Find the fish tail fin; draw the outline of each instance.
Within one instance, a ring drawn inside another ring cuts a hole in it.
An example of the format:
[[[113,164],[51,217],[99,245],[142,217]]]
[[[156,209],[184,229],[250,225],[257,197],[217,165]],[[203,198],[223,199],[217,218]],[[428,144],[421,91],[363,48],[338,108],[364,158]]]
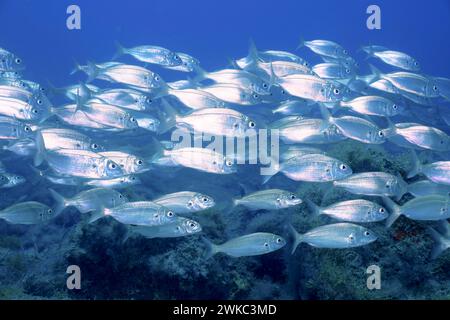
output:
[[[91,61],[88,61],[87,64],[86,70],[84,70],[86,73],[88,77],[88,78],[85,83],[89,83],[93,81],[98,75],[100,68]]]
[[[68,204],[66,199],[60,194],[53,189],[51,188],[48,189],[55,202],[56,202],[54,209],[55,211],[55,215],[59,215],[67,206]]]
[[[84,71],[83,68],[79,62],[74,58],[72,58],[75,66],[74,69],[71,70],[70,75],[72,75],[78,72],[79,71]]]
[[[294,242],[292,247],[291,254],[294,254],[298,245],[304,241],[304,236],[296,231],[292,224],[289,224],[288,226],[291,234],[294,238]]]
[[[127,49],[124,47],[122,45],[119,41],[116,40],[115,42],[116,50],[115,54],[113,55],[112,60],[115,60],[121,56],[127,53]]]
[[[262,184],[266,184],[269,180],[279,172],[281,171],[281,166],[279,162],[280,161],[276,161],[275,168],[273,168],[273,172],[272,170],[269,174],[265,174],[263,177]],[[274,159],[273,157],[272,159]]]
[[[218,245],[216,245],[210,241],[210,240],[205,237],[201,237],[202,242],[205,244],[206,248],[205,259],[209,259],[210,258],[219,252],[220,252],[220,249]]]
[[[248,57],[252,64],[258,61],[259,60],[259,56],[257,48],[254,41],[250,37],[249,42],[249,44]]]
[[[88,220],[88,222],[89,224],[94,222],[100,219],[106,215],[107,215],[107,211],[108,209],[102,206],[99,210],[96,210],[92,212]]]
[[[197,75],[193,78],[194,83],[195,82],[198,82],[206,79],[208,75],[208,72],[202,68],[202,67],[198,65],[194,65],[193,68]]]
[[[386,220],[386,228],[387,228],[391,227],[394,222],[399,218],[402,213],[401,211],[401,207],[389,198],[388,197],[384,197],[382,198],[383,202],[391,213],[391,214]]]
[[[305,41],[303,37],[300,37],[299,43],[296,48],[296,50],[298,50],[303,47],[305,46]]]
[[[41,131],[37,130],[35,140],[36,150],[34,158],[34,166],[39,166],[45,159],[45,155],[46,153],[44,141]]]
[[[444,251],[450,247],[450,240],[446,238],[435,230],[430,227],[426,229],[435,242],[435,244],[432,250],[431,257],[433,259],[435,259]]]
[[[382,131],[385,137],[388,138],[393,136],[396,135],[396,129],[395,125],[388,116],[387,118],[386,116],[386,122],[387,120],[388,127],[384,129],[382,129]]]
[[[177,112],[174,108],[167,100],[168,99],[161,98],[161,103],[163,108],[162,113],[163,114],[159,117],[160,123],[159,132],[160,134],[164,133],[168,131],[176,125],[177,119],[179,116]]]
[[[231,58],[227,58],[228,62],[228,65],[227,66],[232,68],[235,69],[241,69],[236,62],[236,61]]]
[[[372,81],[375,81],[381,79],[383,75],[381,71],[373,65],[371,64],[369,64],[369,66],[372,76],[374,77]]]
[[[408,172],[407,177],[408,179],[413,177],[419,174],[422,170],[422,165],[416,153],[413,149],[411,149],[412,163],[412,169]]]
[[[334,122],[334,118],[332,117],[331,113],[328,109],[326,105],[322,103],[319,103],[320,107],[320,112],[324,121],[323,122],[321,126],[320,131],[322,131],[328,128]]]
[[[322,214],[321,207],[320,207],[310,200],[309,199],[305,199],[305,203],[306,203],[309,209],[312,213],[313,215],[317,217],[321,215]]]

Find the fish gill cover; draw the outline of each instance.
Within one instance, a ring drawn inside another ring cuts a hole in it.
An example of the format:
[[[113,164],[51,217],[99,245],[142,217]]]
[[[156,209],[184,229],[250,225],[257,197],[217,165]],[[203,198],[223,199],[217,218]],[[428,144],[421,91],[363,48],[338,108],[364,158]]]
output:
[[[0,1],[0,145],[0,299],[450,299],[450,210],[450,127],[449,4],[444,0],[420,7],[405,1],[379,1],[376,7],[365,1],[339,1],[186,2],[138,1],[121,5],[103,1],[59,1],[27,2]]]

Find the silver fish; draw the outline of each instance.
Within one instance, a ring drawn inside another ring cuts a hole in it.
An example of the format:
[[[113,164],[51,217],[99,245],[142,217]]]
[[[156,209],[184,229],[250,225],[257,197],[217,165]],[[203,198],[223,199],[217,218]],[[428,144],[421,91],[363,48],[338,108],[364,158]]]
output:
[[[391,213],[386,222],[386,226],[389,227],[402,215],[403,215],[410,219],[415,220],[433,221],[444,220],[450,218],[449,204],[450,198],[449,196],[431,195],[429,196],[417,197],[400,206],[387,197],[383,197],[383,201]]]
[[[283,89],[293,96],[310,100],[313,100],[317,102],[336,102],[342,100],[343,96],[343,92],[337,86],[326,80],[320,78],[314,75],[296,74],[290,75],[281,78],[277,78],[276,81]]]
[[[348,52],[343,47],[336,43],[331,41],[325,40],[313,40],[311,41],[302,41],[299,46],[300,47],[305,46],[312,50],[313,52],[322,56],[330,57],[331,58],[344,59],[348,57]]]
[[[130,225],[151,226],[156,226],[174,223],[177,217],[174,212],[158,204],[148,201],[139,201],[137,202],[127,202],[112,208],[103,208],[100,210],[93,213],[90,221],[92,222],[104,216],[110,216],[121,223]]]
[[[349,192],[356,194],[372,196],[394,196],[399,200],[407,191],[407,184],[400,176],[396,176],[383,172],[366,172],[354,174],[346,178],[333,182],[333,186],[343,188]]]
[[[42,140],[43,146],[46,150],[68,149],[81,150],[86,150],[96,152],[104,149],[105,148],[96,142],[88,136],[77,131],[71,129],[59,128],[46,128],[38,131],[38,134]]]
[[[140,184],[141,184],[141,181],[138,176],[131,174],[132,175],[121,176],[116,178],[108,179],[94,179],[84,182],[83,184],[87,186],[91,186],[104,188],[108,188],[119,189],[126,188],[133,185]]]
[[[423,181],[418,181],[408,185],[408,192],[412,194],[413,196],[418,197],[431,195],[435,195],[450,196],[450,185],[446,185],[435,183],[431,181],[427,180],[421,180]]]
[[[242,105],[253,105],[260,104],[262,100],[261,96],[255,92],[251,90],[243,88],[239,86],[231,84],[215,84],[200,88],[203,91],[205,91],[215,96],[221,100],[226,102],[231,103]]]
[[[325,182],[343,179],[351,175],[353,170],[348,165],[337,159],[321,154],[307,154],[302,156],[291,158],[286,161],[281,163],[278,170],[279,171],[289,178],[296,181]],[[271,176],[266,176],[265,183],[269,180]]]
[[[275,210],[282,209],[297,205],[302,203],[302,200],[293,193],[288,191],[277,189],[269,189],[255,192],[251,194],[245,196],[239,199],[234,199],[233,202],[235,206],[241,205],[251,210]]]
[[[340,104],[341,107],[349,108],[354,111],[366,115],[373,115],[378,116],[391,117],[403,113],[405,110],[404,106],[396,103],[384,97],[378,96],[362,96],[349,101],[341,101]]]
[[[143,93],[132,89],[127,89],[122,88],[118,89],[112,89],[104,90],[93,95],[92,98],[97,99],[104,103],[117,106],[128,109],[139,111],[147,110],[153,102],[151,98]]]
[[[120,193],[112,189],[100,188],[88,189],[90,190],[83,191],[71,198],[66,198],[52,189],[49,189],[50,193],[54,199],[56,203],[55,208],[55,214],[58,214],[66,208],[72,206],[76,207],[81,213],[85,213],[96,210],[99,210],[103,207],[109,208],[117,206],[122,204],[128,202],[128,199]]]
[[[152,161],[154,164],[166,166],[182,166],[206,172],[220,174],[230,174],[236,172],[236,167],[232,160],[215,151],[204,148],[194,148],[188,147],[186,148],[180,148],[172,150],[164,150],[161,155],[157,155]]]
[[[393,84],[397,89],[414,94],[425,97],[439,97],[440,95],[438,86],[436,80],[425,76],[413,73],[407,72],[396,72],[388,74],[381,75],[382,78],[387,80]]]
[[[158,226],[129,226],[129,231],[133,234],[138,234],[146,238],[152,239],[153,238],[168,238],[181,237],[196,234],[202,231],[201,225],[197,222],[193,220],[182,217],[177,217],[175,222]]]
[[[113,128],[122,129],[134,129],[138,127],[137,120],[132,116],[128,110],[125,110],[116,106],[98,102],[91,100],[84,105],[79,108],[85,114],[87,118],[100,124],[104,126]]]
[[[176,116],[175,119],[177,127],[207,133],[214,135],[223,135],[233,137],[242,137],[250,133],[255,133],[254,129],[256,129],[256,123],[240,112],[226,108],[203,108],[205,109],[200,109],[183,116]]]
[[[387,64],[396,67],[406,70],[411,71],[420,71],[420,66],[419,62],[409,55],[402,52],[390,50],[385,50],[383,51],[377,51],[372,53],[371,56],[378,58]]]
[[[183,191],[174,193],[167,194],[156,199],[152,201],[178,213],[182,213],[181,214],[201,211],[212,207],[216,204],[212,197],[205,195],[201,193],[188,191]]]
[[[377,125],[372,122],[362,118],[352,116],[348,116],[332,117],[327,109],[323,106],[321,106],[321,111],[325,119],[325,122],[336,126],[343,135],[351,139],[370,144],[381,144],[385,142],[385,134]]]
[[[220,70],[213,72],[207,72],[200,68],[196,71],[200,74],[193,81],[200,81],[206,79],[211,80],[218,84],[230,84],[236,86],[242,87],[248,91],[252,91],[258,94],[263,94],[261,95],[269,94],[269,90],[270,84],[254,74],[244,70],[232,69],[226,69]]]
[[[310,200],[306,199],[306,202],[314,215],[326,215],[338,220],[350,222],[375,222],[383,220],[388,217],[388,213],[386,209],[376,203],[363,199],[351,200],[335,203],[326,207],[319,207]]]
[[[136,59],[140,61],[148,63],[155,64],[165,67],[165,66],[172,67],[178,66],[182,64],[181,58],[175,53],[165,48],[157,46],[148,45],[144,45],[131,48],[126,48],[116,42],[117,47],[117,51],[114,58],[127,54],[132,56]]]
[[[0,114],[6,116],[14,118],[20,120],[25,120],[35,122],[42,122],[46,119],[51,116],[49,109],[42,105],[37,104],[33,101],[24,101],[16,98],[0,97]]]
[[[0,219],[3,219],[13,224],[24,224],[28,225],[33,224],[40,224],[45,222],[49,220],[55,216],[53,210],[46,205],[38,202],[32,201],[15,204],[9,207],[0,211]]]
[[[258,232],[232,239],[222,244],[218,245],[214,244],[205,238],[202,239],[207,247],[206,259],[220,252],[233,257],[253,256],[265,254],[278,250],[285,246],[286,242],[282,237],[275,234]]]
[[[124,84],[140,90],[148,92],[154,89],[163,87],[165,84],[159,75],[144,68],[139,66],[122,64],[119,64],[104,68],[100,68],[94,65],[88,70],[88,77],[87,83],[94,79],[101,79],[106,81]]]
[[[84,150],[60,149],[58,150],[49,151],[45,153],[45,159],[51,168],[56,172],[63,175],[67,175],[75,177],[95,179],[106,179],[118,177],[124,175],[123,171],[119,165],[113,161],[105,157],[93,152]]]
[[[299,234],[291,225],[291,232],[293,233],[295,241],[292,250],[292,255],[300,243],[306,243],[314,247],[321,248],[336,248],[341,249],[357,247],[369,244],[377,240],[377,236],[373,232],[366,228],[361,226],[349,223],[338,223],[334,224],[326,225],[312,229],[304,234]]]
[[[107,158],[118,164],[122,169],[125,175],[128,175],[134,173],[140,173],[149,170],[149,167],[145,160],[142,158],[132,154],[120,151],[104,151],[98,153],[98,154]]]
[[[387,129],[383,130],[383,131],[388,139],[391,139],[394,135],[398,135],[405,140],[411,144],[417,146],[421,148],[433,150],[438,151],[446,151],[450,150],[450,137],[444,132],[436,128],[427,126],[421,124],[415,123],[400,123],[398,124],[392,125]]]
[[[213,108],[220,108],[226,106],[226,102],[220,99],[214,95],[208,92],[204,91],[200,89],[168,89],[168,93],[174,96],[182,103],[187,107],[192,109]]]
[[[281,140],[286,143],[294,143],[317,144],[326,144],[341,141],[347,139],[335,125],[327,126],[325,121],[321,119],[303,119],[301,120],[293,121],[277,128],[279,131],[279,135]]]

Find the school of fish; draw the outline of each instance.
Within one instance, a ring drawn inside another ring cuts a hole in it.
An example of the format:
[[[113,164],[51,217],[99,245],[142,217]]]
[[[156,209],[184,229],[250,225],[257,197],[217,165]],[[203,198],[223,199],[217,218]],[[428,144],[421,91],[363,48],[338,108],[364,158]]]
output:
[[[0,208],[0,218],[12,224],[42,224],[61,214],[68,207],[73,207],[87,217],[87,224],[108,216],[128,226],[129,235],[141,235],[147,238],[181,237],[202,233],[202,227],[194,215],[217,205],[216,200],[195,190],[181,190],[152,199],[128,200],[119,190],[139,184],[144,173],[163,167],[173,167],[201,171],[205,181],[212,184],[222,175],[237,173],[239,155],[232,157],[202,146],[181,146],[160,137],[176,129],[228,137],[243,137],[260,129],[278,130],[281,143],[276,171],[261,177],[260,190],[228,200],[230,208],[239,206],[248,211],[281,210],[306,203],[313,216],[327,215],[337,222],[320,226],[301,234],[291,224],[292,254],[302,242],[317,248],[348,248],[367,245],[377,240],[377,235],[363,224],[383,222],[389,227],[402,215],[410,219],[436,222],[436,227],[427,229],[437,244],[432,253],[433,259],[450,247],[449,205],[450,195],[450,147],[448,105],[450,98],[450,79],[426,74],[417,60],[408,54],[378,45],[363,46],[360,53],[366,54],[370,74],[361,74],[359,63],[339,44],[326,40],[302,41],[296,52],[311,50],[321,61],[314,66],[295,53],[277,50],[260,51],[251,42],[248,55],[231,61],[228,67],[214,71],[205,71],[197,59],[188,54],[153,45],[144,45],[127,48],[120,44],[111,62],[77,64],[72,73],[85,72],[86,81],[61,88],[46,88],[23,77],[25,62],[16,54],[0,47],[0,137],[4,156],[13,154],[19,163],[24,157],[30,161],[32,174],[53,184],[47,191],[54,198],[54,203],[46,204],[34,201],[22,201],[6,208]],[[409,153],[414,164],[406,178],[385,172],[354,172],[348,164],[326,154],[326,146],[348,139],[364,144],[393,145]],[[234,257],[262,255],[281,249],[288,243],[287,238],[267,231],[241,235],[218,245],[201,236],[206,248],[206,258],[221,253]],[[293,191],[270,188],[270,178],[277,173],[300,183],[321,182],[359,196],[372,196],[374,200],[358,199],[346,200],[323,207],[307,199],[300,199]],[[138,131],[158,148],[151,156],[115,142],[117,134],[134,136]],[[30,178],[12,173],[13,169],[0,164],[0,189],[19,188]],[[165,82],[157,72],[160,67],[182,76],[179,81]],[[83,191],[71,196],[57,191],[61,185],[82,186]],[[419,151],[430,151],[439,161],[425,163],[421,161]],[[67,104],[56,105],[51,102],[52,95],[66,98]],[[397,203],[407,192],[415,197],[401,206]],[[443,121],[435,126],[428,121],[429,115],[437,115]],[[370,63],[376,61],[390,71],[382,72]],[[133,57],[135,64],[120,63],[124,56]],[[412,184],[406,180],[421,174],[422,179]],[[265,114],[265,122],[257,121]]]

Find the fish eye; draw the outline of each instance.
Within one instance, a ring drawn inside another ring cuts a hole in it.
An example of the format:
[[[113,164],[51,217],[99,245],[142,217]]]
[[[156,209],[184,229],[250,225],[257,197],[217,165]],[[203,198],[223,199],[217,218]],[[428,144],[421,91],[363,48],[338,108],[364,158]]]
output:
[[[111,162],[108,164],[109,169],[116,169],[117,165],[115,163]]]
[[[349,237],[348,237],[350,241],[353,241],[354,240],[354,236],[353,235],[349,235]]]
[[[123,198],[123,197],[120,193],[118,196],[120,199]]]
[[[136,162],[138,165],[142,165],[143,163],[144,162],[140,159],[139,158]]]
[[[345,164],[341,164],[340,167],[341,170],[346,170],[347,168]]]
[[[383,137],[384,135],[385,134],[381,131],[379,131],[378,134],[378,136]]]
[[[253,98],[258,99],[259,97],[259,95],[255,93],[253,94]]]
[[[130,121],[132,122],[136,122],[136,119],[134,117],[130,117]]]
[[[92,149],[97,149],[98,147],[99,146],[95,143],[94,143],[91,145]]]
[[[28,132],[29,131],[31,131],[31,128],[27,126],[26,127],[25,125],[24,130]]]
[[[445,213],[447,210],[448,209],[444,207],[442,208],[441,209],[441,213]]]
[[[347,53],[347,50],[344,49],[343,52],[343,54],[347,55],[348,51]]]
[[[207,202],[209,200],[205,197],[203,197],[202,200],[203,202]]]
[[[159,76],[155,76],[154,79],[155,81],[159,81],[160,79],[160,77]]]
[[[136,177],[132,176],[130,179],[133,181],[136,180]]]
[[[18,65],[19,64],[21,63],[21,59],[20,58],[16,58],[15,61]]]
[[[230,160],[226,160],[225,164],[227,165],[225,166],[231,167],[232,166],[232,162]]]
[[[36,114],[38,113],[38,110],[36,109],[32,109],[32,112]]]
[[[296,198],[296,196],[292,194],[290,197],[291,200],[292,198],[292,200]]]
[[[152,99],[148,98],[146,99],[146,103],[151,104],[152,103]]]
[[[248,125],[249,125],[250,128],[254,128],[255,127],[255,123],[252,121],[250,121]]]
[[[193,202],[191,201],[190,201],[186,204],[190,207],[191,206],[193,206]]]
[[[393,107],[394,111],[395,110],[398,108],[397,105],[394,104]]]
[[[168,211],[167,214],[168,217],[173,217],[174,213],[172,211]]]
[[[333,90],[333,91],[335,95],[336,95],[340,94],[340,90],[336,88]]]
[[[364,234],[365,236],[369,236],[370,234],[370,232],[369,231],[365,231]]]
[[[346,69],[345,71],[348,75],[350,73],[350,69]]]
[[[277,238],[276,241],[277,243],[281,243],[282,241],[282,239],[281,238]]]
[[[281,90],[281,94],[284,94],[282,95],[286,94],[286,91],[285,90]]]
[[[37,100],[37,103],[40,105],[43,103],[42,100],[38,99],[40,100]]]
[[[414,64],[416,66],[418,66],[419,65],[417,61],[415,61]]]
[[[47,211],[50,215],[53,211],[52,209],[48,209]]]
[[[266,243],[264,243],[264,245],[266,248],[270,246],[269,245],[266,241]]]
[[[265,83],[263,83],[263,88],[267,88],[269,86]]]
[[[385,209],[384,208],[380,208],[379,211],[380,213],[384,213],[385,211]]]
[[[191,228],[194,228],[196,226],[195,223],[191,222],[190,225]]]
[[[434,85],[433,88],[434,91],[437,91],[438,89],[436,85]]]

